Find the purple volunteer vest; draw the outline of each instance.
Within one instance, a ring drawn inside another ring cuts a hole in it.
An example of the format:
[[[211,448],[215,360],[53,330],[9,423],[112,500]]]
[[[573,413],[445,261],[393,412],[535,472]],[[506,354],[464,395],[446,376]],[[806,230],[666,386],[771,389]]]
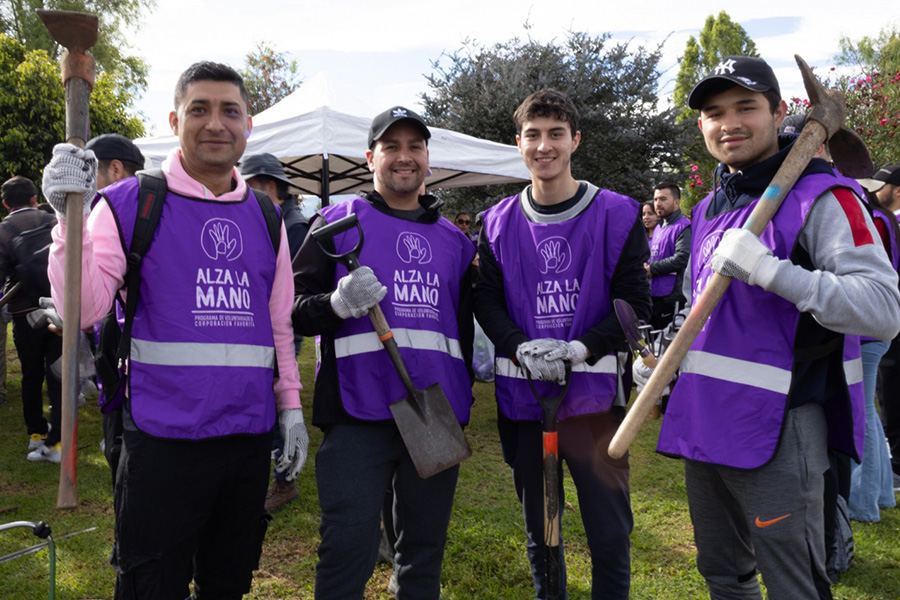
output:
[[[657,227],[650,241],[650,257],[649,264],[673,256],[675,252],[675,244],[678,237],[684,229],[690,225],[690,220],[683,216],[670,225]],[[675,272],[664,275],[656,275],[650,280],[651,286],[651,296],[656,297],[668,297],[674,290],[677,277]]]
[[[610,281],[640,207],[632,198],[600,189],[586,209],[572,219],[559,223],[534,223],[527,218],[521,207],[519,194],[505,199],[484,213],[484,231],[502,271],[507,305],[511,319],[530,339],[551,338],[569,341],[575,340],[611,313]],[[583,363],[574,367],[569,389],[558,413],[560,419],[608,411],[615,399],[617,388],[617,359],[613,352],[591,365]],[[530,389],[524,371],[498,349],[495,364],[495,387],[498,404],[504,415],[513,420],[541,420],[541,408]],[[542,396],[558,394],[556,383],[535,381],[535,387]]]
[[[168,193],[155,235],[142,263],[140,295],[133,326],[128,372],[129,396],[126,404],[138,429],[156,437],[180,439],[201,439],[238,434],[260,434],[274,427],[276,408],[273,387],[275,354],[269,302],[275,271],[276,257],[264,218],[256,200],[251,195],[240,202],[214,202]],[[130,178],[106,190],[126,247],[130,247],[138,201],[137,178]]]
[[[319,212],[329,223],[355,212],[364,231],[364,242],[359,256],[360,264],[370,267],[389,291],[380,304],[416,389],[423,389],[435,383],[440,385],[461,425],[468,423],[472,398],[471,385],[459,340],[458,320],[460,283],[475,254],[472,242],[444,217],[431,224],[411,222],[382,213],[361,197],[325,208]],[[350,416],[365,420],[392,420],[390,404],[408,395],[367,315],[360,318],[346,320],[334,336],[334,341],[342,405]],[[358,234],[355,228],[334,237],[337,253],[346,253],[356,246]],[[343,265],[337,265],[335,283],[348,272]]]
[[[774,455],[780,437],[793,377],[793,351],[800,314],[795,305],[775,294],[734,279],[683,361],[680,376],[673,390],[662,425],[657,451],[709,463],[745,469],[759,468]],[[823,405],[828,423],[830,445],[853,456],[861,454],[865,423],[859,338],[845,335],[843,351],[844,379],[849,392]],[[833,175],[804,176],[794,187],[760,238],[777,258],[790,258],[809,211],[818,197],[839,182]],[[725,230],[742,226],[759,200],[709,219],[706,215],[711,199],[711,194],[693,209],[691,267],[693,301],[697,300],[713,274],[709,262]]]

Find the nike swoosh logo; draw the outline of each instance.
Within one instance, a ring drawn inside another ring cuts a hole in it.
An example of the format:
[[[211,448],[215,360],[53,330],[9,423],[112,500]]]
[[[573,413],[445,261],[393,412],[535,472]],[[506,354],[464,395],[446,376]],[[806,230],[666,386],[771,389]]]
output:
[[[790,513],[770,520],[762,521],[758,515],[755,520],[755,525],[759,528],[764,528],[774,524],[787,518],[791,516]]]

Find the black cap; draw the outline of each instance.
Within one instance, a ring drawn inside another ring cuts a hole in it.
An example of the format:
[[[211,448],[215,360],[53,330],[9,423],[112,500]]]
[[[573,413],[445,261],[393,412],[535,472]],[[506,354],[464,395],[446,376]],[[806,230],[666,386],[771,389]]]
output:
[[[778,82],[770,66],[763,60],[759,58],[743,56],[727,56],[698,83],[693,88],[688,99],[688,104],[691,109],[700,109],[705,99],[713,93],[718,93],[730,87],[726,82],[731,82],[754,92],[763,92],[774,90],[780,93]]]
[[[414,112],[401,106],[396,106],[376,116],[373,120],[369,131],[368,140],[368,146],[371,150],[377,140],[381,138],[390,127],[399,122],[407,121],[418,128],[426,141],[432,136],[429,130],[421,116]]]
[[[2,184],[2,200],[16,206],[20,206],[33,196],[37,195],[37,189],[34,183],[26,177],[17,175],[9,179]]]
[[[145,163],[145,159],[142,153],[130,139],[118,134],[103,134],[92,139],[87,142],[85,149],[92,150],[98,160],[114,160],[127,161],[143,167]]]
[[[293,185],[289,178],[287,178],[282,164],[278,158],[269,153],[262,153],[246,157],[241,163],[241,174],[245,180],[258,176],[266,176],[276,180],[281,181],[289,185]]]
[[[795,138],[799,136],[805,124],[807,116],[805,114],[795,114],[786,116],[782,123],[778,131],[779,135],[789,136]]]
[[[878,170],[872,177],[874,180],[893,185],[900,186],[900,164],[892,164],[884,167]]]

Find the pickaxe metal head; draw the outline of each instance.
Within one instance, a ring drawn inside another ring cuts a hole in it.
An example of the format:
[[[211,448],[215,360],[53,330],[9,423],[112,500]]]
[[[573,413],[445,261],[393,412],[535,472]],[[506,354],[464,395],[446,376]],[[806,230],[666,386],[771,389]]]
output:
[[[81,12],[58,10],[60,11],[38,10],[37,13],[54,40],[69,51],[75,53],[83,53],[95,45],[98,38],[98,19],[96,15]]]
[[[795,55],[810,102],[810,109],[806,118],[816,121],[824,127],[827,133],[828,146],[836,167],[844,175],[856,179],[870,177],[876,170],[864,141],[855,131],[843,125],[846,114],[844,95],[838,90],[834,89],[827,90],[813,74],[809,66],[799,55]]]

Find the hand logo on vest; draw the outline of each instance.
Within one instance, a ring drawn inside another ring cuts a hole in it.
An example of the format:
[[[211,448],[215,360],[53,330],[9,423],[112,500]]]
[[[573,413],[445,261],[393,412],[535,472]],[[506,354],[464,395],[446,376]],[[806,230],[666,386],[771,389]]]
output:
[[[789,513],[770,520],[762,521],[758,515],[755,519],[755,523],[756,527],[762,529],[770,526],[791,516],[791,513]]]
[[[556,236],[545,239],[536,246],[537,252],[543,260],[540,268],[541,274],[556,273],[561,273],[567,270],[571,264],[572,258],[572,252],[568,242],[564,237]]]
[[[398,256],[401,261],[407,264],[414,264],[424,265],[432,262],[433,253],[429,241],[425,237],[420,234],[412,232],[403,232],[398,237],[396,247],[396,251]]]
[[[215,260],[224,259],[228,261],[233,261],[241,256],[243,249],[241,230],[235,222],[228,219],[214,218],[204,224],[201,235],[201,246],[205,254],[211,259]]]

